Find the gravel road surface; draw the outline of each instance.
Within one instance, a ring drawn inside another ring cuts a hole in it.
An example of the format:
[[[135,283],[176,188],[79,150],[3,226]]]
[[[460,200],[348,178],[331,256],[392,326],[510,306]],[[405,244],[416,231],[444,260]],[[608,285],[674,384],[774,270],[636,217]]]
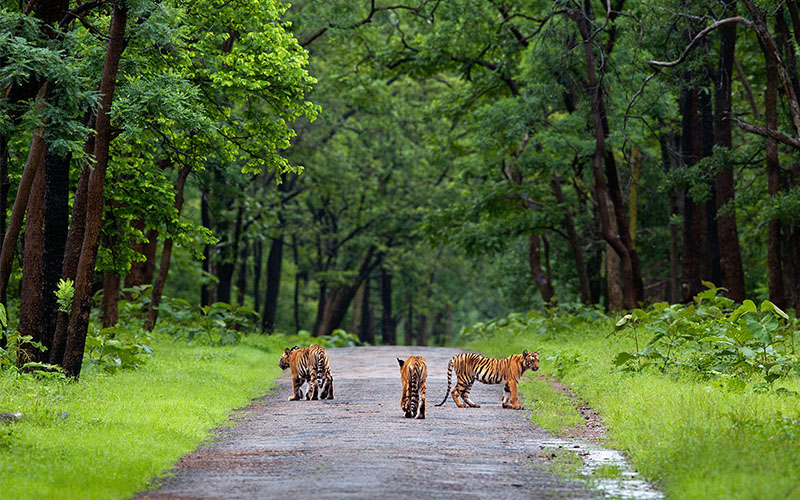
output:
[[[331,401],[287,401],[292,389],[288,374],[278,379],[274,391],[233,414],[236,425],[219,430],[213,440],[180,460],[170,477],[164,479],[156,490],[138,495],[139,499],[534,499],[590,498],[598,495],[581,482],[569,481],[552,474],[538,444],[550,436],[530,422],[529,412],[501,409],[502,387],[476,383],[470,396],[483,407],[474,409],[459,409],[450,398],[443,408],[433,406],[442,400],[447,387],[446,372],[449,358],[461,351],[448,348],[413,348],[398,346],[330,349],[336,399]],[[400,409],[401,385],[396,357],[405,358],[412,354],[425,356],[428,368],[426,420],[405,419]]]

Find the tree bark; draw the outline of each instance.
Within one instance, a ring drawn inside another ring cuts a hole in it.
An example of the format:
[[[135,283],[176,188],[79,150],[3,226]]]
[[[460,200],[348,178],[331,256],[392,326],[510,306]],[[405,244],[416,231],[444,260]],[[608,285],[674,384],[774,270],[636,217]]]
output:
[[[282,233],[277,238],[273,239],[267,261],[267,283],[262,320],[262,332],[272,333],[275,329],[280,284],[282,268],[284,238]]]
[[[382,305],[381,328],[382,344],[387,345],[396,345],[397,341],[396,330],[396,322],[392,315],[392,275],[385,267],[381,269],[381,301]]]
[[[106,169],[108,165],[111,135],[110,114],[119,63],[125,44],[124,36],[127,22],[127,7],[121,0],[114,3],[106,55],[100,86],[101,101],[96,120],[96,130],[94,154],[95,165],[89,179],[86,210],[86,225],[76,274],[75,291],[63,366],[67,374],[75,378],[79,377],[83,357],[91,305],[91,287],[102,217],[104,201],[103,193]]]
[[[7,304],[7,288],[12,268],[14,252],[27,205],[31,188],[38,171],[44,162],[46,147],[44,139],[45,130],[42,126],[34,131],[28,156],[18,188],[0,252],[0,302]],[[44,108],[48,84],[43,83],[36,97],[36,109],[38,114]]]
[[[167,278],[171,260],[171,255],[174,241],[172,237],[167,236],[164,242],[158,274],[153,285],[153,289],[147,317],[143,328],[148,331],[152,331],[155,326],[158,315],[158,308],[162,299],[163,288]],[[176,193],[174,204],[176,215],[180,217],[184,200],[184,190],[186,181],[192,169],[192,166],[184,165],[179,172],[175,187]]]
[[[42,342],[47,349],[40,360],[45,361],[51,356],[58,317],[58,306],[55,293],[58,283],[62,276],[62,269],[69,224],[69,173],[71,158],[71,154],[62,155],[49,151],[46,153],[45,168],[44,232],[42,286],[42,307],[41,322],[43,335]]]
[[[372,321],[372,315],[370,305],[370,279],[368,275],[361,286],[363,291],[361,299],[362,299],[359,332],[359,339],[363,342],[373,345],[375,344],[375,339]]]
[[[767,258],[769,297],[772,302],[782,308],[786,308],[786,299],[782,266],[781,245],[781,221],[775,217],[768,222],[768,239]],[[778,94],[778,62],[774,53],[762,45],[766,64],[765,113],[765,125],[768,130],[778,130],[778,112],[777,108]],[[766,167],[769,196],[776,196],[780,190],[780,168],[777,142],[771,138],[765,138]]]
[[[8,138],[4,135],[0,135],[0,243],[4,240],[7,224],[8,193],[10,188],[10,180],[8,174]]]
[[[253,243],[254,264],[253,283],[252,281],[253,288],[254,310],[259,312],[261,303],[260,290],[260,285],[262,268],[263,252],[263,241],[259,239]]]
[[[561,180],[554,172],[550,182],[551,189],[557,202],[563,206],[564,214],[564,223],[567,234],[569,245],[575,262],[575,266],[581,289],[580,294],[581,302],[586,305],[592,303],[590,283],[580,243],[579,237],[576,230],[572,212],[568,207],[561,186]]]
[[[744,277],[736,218],[734,210],[735,186],[733,167],[727,166],[716,174],[716,214],[722,284],[727,289],[726,296],[739,303],[745,300]],[[720,54],[715,93],[715,118],[714,141],[716,146],[730,150],[732,146],[732,124],[729,118],[732,107],[732,86],[736,37],[736,23],[731,23],[719,28],[720,34]],[[735,13],[736,1],[730,0],[725,3],[726,11],[731,10]],[[732,215],[720,215],[720,210],[727,206]]]
[[[247,268],[249,245],[249,241],[244,241],[241,246],[238,258],[239,263],[239,267],[237,279],[237,302],[240,306],[244,305],[247,288]]]
[[[157,246],[158,236],[158,232],[154,229],[145,230],[145,221],[141,218],[134,220],[131,224],[132,227],[144,233],[144,236],[147,241],[134,243],[132,249],[143,256],[144,260],[131,263],[131,268],[124,281],[124,288],[131,288],[152,284],[155,268],[155,257]],[[127,300],[130,300],[130,294],[126,294]]]
[[[19,331],[22,335],[30,335],[35,342],[42,342],[43,333],[41,324],[43,251],[44,234],[43,229],[45,188],[44,167],[40,166],[35,168],[36,173],[28,200],[24,239],[23,266],[23,271],[20,294]],[[34,349],[28,348],[26,359],[18,359],[19,364],[41,358]]]
[[[109,271],[105,273],[103,281],[103,298],[102,302],[103,320],[103,327],[106,328],[116,325],[119,319],[118,306],[118,301],[120,289],[120,278],[114,271]]]
[[[201,306],[209,305],[213,302],[212,293],[208,281],[212,275],[211,268],[211,263],[212,245],[206,244],[203,251],[204,259],[202,264],[203,280],[201,287]],[[213,229],[211,224],[208,197],[208,191],[201,191],[201,222],[202,226],[208,229]]]
[[[541,260],[541,239],[539,235],[535,234],[529,235],[529,268],[535,284],[541,295],[543,301],[548,305],[555,302],[554,297],[555,293],[552,284],[552,280],[549,272],[542,269]],[[549,269],[549,263],[546,263],[546,264]]]
[[[411,291],[407,289],[406,293],[407,309],[407,315],[406,322],[404,330],[404,345],[409,346],[413,345],[413,333],[414,329],[413,318],[414,314],[413,305],[413,295]]]
[[[62,264],[62,278],[74,281],[76,275],[81,246],[84,237],[86,217],[87,194],[90,174],[91,170],[87,162],[84,162],[76,190],[72,213]],[[53,348],[50,355],[50,363],[61,365],[64,357],[68,333],[69,315],[64,312],[59,311],[53,341]],[[94,151],[94,138],[90,137],[84,151]]]

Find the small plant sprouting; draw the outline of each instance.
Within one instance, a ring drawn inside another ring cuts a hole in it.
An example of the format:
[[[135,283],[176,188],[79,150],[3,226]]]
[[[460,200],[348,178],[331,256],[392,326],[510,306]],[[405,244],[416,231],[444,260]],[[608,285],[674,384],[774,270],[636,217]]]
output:
[[[71,312],[74,294],[74,282],[70,279],[60,279],[57,285],[57,289],[55,292],[57,302],[59,307],[59,311],[70,315]]]

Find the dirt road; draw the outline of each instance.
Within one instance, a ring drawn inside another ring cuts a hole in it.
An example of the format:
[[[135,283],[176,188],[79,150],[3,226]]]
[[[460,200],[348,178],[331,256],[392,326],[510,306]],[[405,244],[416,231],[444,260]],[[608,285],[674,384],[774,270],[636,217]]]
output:
[[[550,473],[548,464],[540,458],[539,440],[548,438],[544,432],[530,423],[528,412],[501,409],[502,387],[476,384],[470,396],[483,407],[476,409],[457,409],[450,398],[444,407],[435,407],[445,394],[447,361],[459,350],[443,348],[386,347],[329,349],[335,383],[335,401],[287,401],[292,386],[287,375],[278,380],[276,390],[234,414],[235,426],[221,430],[215,440],[176,463],[175,476],[165,479],[158,490],[136,497],[152,499],[329,499],[515,499],[590,498],[599,494],[586,489],[583,483],[566,481]],[[411,353],[425,356],[428,367],[427,419],[405,419],[400,409],[401,385],[396,357],[406,358]]]

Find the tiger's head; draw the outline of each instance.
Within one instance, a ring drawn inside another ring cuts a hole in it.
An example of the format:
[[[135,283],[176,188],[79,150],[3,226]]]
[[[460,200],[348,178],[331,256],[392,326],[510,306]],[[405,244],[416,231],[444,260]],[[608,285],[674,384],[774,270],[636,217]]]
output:
[[[524,350],[522,354],[524,367],[533,371],[537,371],[539,368],[539,351],[531,352]]]
[[[291,348],[286,348],[284,352],[279,361],[279,368],[283,370],[287,369],[290,365],[289,360],[289,355],[300,347],[295,346]]]

